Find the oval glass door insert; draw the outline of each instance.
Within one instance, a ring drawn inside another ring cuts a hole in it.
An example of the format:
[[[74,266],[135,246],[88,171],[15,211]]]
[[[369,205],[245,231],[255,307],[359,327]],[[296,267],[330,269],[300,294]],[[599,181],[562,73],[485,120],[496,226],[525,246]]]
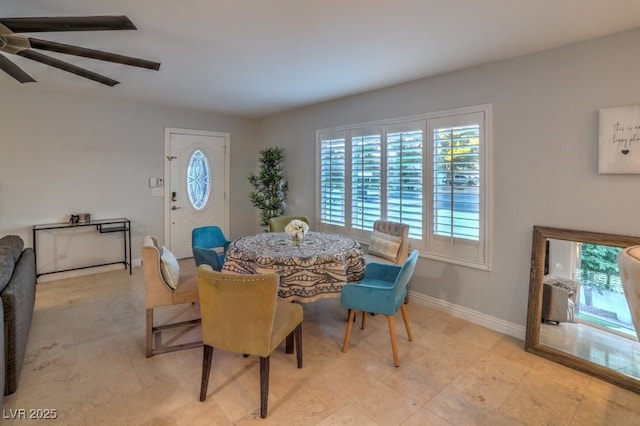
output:
[[[207,204],[210,192],[211,180],[209,161],[205,153],[198,149],[192,153],[187,168],[187,187],[189,200],[194,209],[198,210],[202,210]]]

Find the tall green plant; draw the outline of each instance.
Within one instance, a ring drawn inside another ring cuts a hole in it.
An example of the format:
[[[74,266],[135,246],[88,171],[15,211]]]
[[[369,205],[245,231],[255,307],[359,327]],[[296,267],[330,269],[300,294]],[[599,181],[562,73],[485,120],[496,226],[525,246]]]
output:
[[[249,193],[249,198],[254,207],[260,209],[260,226],[268,226],[270,218],[284,215],[286,201],[288,190],[288,183],[284,178],[284,170],[282,164],[284,157],[284,150],[276,146],[260,151],[260,168],[258,173],[253,173],[249,174],[248,179],[254,190]]]

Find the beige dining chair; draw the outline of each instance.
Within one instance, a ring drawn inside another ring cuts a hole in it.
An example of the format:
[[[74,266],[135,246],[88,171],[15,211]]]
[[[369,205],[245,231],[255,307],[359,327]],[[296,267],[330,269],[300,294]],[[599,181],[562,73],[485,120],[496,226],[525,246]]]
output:
[[[371,239],[365,258],[366,263],[372,262],[389,263],[398,265],[402,265],[408,256],[409,237],[408,237],[410,226],[405,224],[386,220],[375,220],[373,227],[373,231],[371,235]]]
[[[180,271],[178,263],[170,251],[161,245],[155,236],[144,236],[142,244],[142,263],[145,287],[146,327],[145,352],[147,358],[157,354],[196,347],[202,345],[202,341],[196,341],[180,344],[161,346],[161,332],[176,328],[191,327],[201,323],[199,318],[188,320],[166,323],[159,325],[154,325],[154,309],[163,307],[189,303],[194,304],[199,301],[195,267],[192,272]]]

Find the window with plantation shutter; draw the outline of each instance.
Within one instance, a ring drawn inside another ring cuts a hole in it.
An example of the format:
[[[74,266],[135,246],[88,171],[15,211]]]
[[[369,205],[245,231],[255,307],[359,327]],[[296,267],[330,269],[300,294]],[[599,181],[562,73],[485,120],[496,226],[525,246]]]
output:
[[[429,250],[446,259],[455,258],[469,263],[482,265],[486,263],[485,237],[486,219],[484,196],[487,190],[484,167],[485,148],[487,144],[485,134],[485,111],[448,115],[430,118],[430,129],[432,153],[431,167],[432,171],[432,189],[431,194],[432,204],[429,217]]]
[[[387,201],[386,218],[392,221],[404,223],[409,225],[409,237],[422,241],[423,205],[423,123],[417,123],[406,123],[387,126],[387,136],[386,151]]]
[[[347,233],[367,244],[375,220],[384,219],[409,225],[410,248],[419,250],[422,256],[453,263],[489,270],[491,266],[490,234],[491,216],[489,199],[491,188],[491,105],[482,105],[453,110],[318,131],[318,172],[319,192],[318,203],[319,231]]]
[[[373,222],[381,217],[381,176],[382,152],[381,148],[382,136],[380,130],[366,130],[358,129],[350,132],[351,148],[351,223],[353,228],[362,230],[373,231]]]
[[[346,225],[346,212],[345,207],[346,193],[346,169],[345,136],[339,135],[326,135],[320,142],[320,219],[322,223],[340,226]]]
[[[433,195],[434,200],[433,215],[433,234],[450,238],[459,238],[478,241],[479,235],[479,208],[480,204],[479,185],[479,135],[480,127],[477,123],[472,125],[436,128],[433,132],[434,144],[433,170],[435,181]]]

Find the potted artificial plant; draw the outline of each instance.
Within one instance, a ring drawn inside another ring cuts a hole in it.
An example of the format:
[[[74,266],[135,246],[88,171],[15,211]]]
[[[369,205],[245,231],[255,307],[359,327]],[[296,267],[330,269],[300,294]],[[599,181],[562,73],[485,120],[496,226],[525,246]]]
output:
[[[260,225],[264,227],[268,226],[270,218],[284,216],[285,205],[288,189],[288,184],[284,177],[284,170],[282,164],[284,157],[284,150],[276,146],[260,151],[260,168],[258,172],[249,174],[248,180],[254,189],[249,194],[249,198],[252,204],[260,210]]]

